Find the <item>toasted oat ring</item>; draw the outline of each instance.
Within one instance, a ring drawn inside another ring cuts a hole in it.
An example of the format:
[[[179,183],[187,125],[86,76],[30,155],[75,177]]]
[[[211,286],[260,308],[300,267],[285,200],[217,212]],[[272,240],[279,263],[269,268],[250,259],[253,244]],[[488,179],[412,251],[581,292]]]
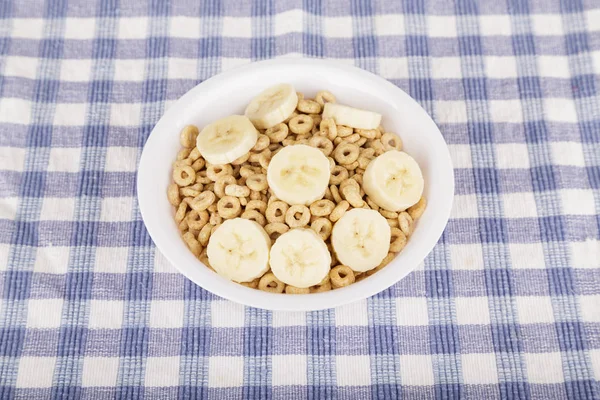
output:
[[[322,107],[326,102],[335,103],[336,99],[334,95],[328,91],[324,90],[323,91],[319,91],[315,97],[315,101],[321,105]]]
[[[225,191],[225,187],[229,185],[236,184],[236,179],[231,175],[224,175],[222,176],[221,176],[215,181],[214,186],[214,193],[215,193],[217,197],[221,198],[226,195]]]
[[[363,207],[364,203],[360,194],[360,191],[358,191],[352,186],[349,185],[344,187],[341,191],[344,196],[345,199],[349,202],[352,207],[359,208]]]
[[[270,140],[270,143],[278,143],[284,140],[289,135],[289,130],[288,126],[284,123],[280,123],[268,129],[264,132]]]
[[[371,159],[362,155],[361,154],[357,160],[359,168],[366,169],[366,168],[371,161]]]
[[[245,208],[245,211],[255,210],[259,212],[264,215],[266,213],[267,205],[266,203],[259,200],[249,200]]]
[[[169,201],[173,206],[177,207],[181,203],[181,199],[178,185],[175,183],[173,183],[168,186],[167,195]]]
[[[201,245],[191,232],[187,232],[183,234],[183,239],[186,244],[193,254],[197,257],[199,256],[202,250],[202,246]]]
[[[313,121],[311,117],[307,115],[303,114],[296,116],[290,120],[288,124],[291,131],[296,134],[305,134],[310,132],[313,126]]]
[[[248,165],[245,165],[240,168],[240,175],[245,178],[246,178],[256,173],[252,167]]]
[[[359,140],[354,143],[355,144],[359,147],[361,147],[366,143],[367,139],[363,137],[362,136]]]
[[[356,181],[362,189],[363,179],[364,179],[363,174],[358,172],[358,169],[357,169],[352,177],[352,179]]]
[[[201,230],[209,221],[209,214],[206,210],[198,212],[195,210],[193,210],[188,213],[186,218],[189,228],[197,230]]]
[[[384,216],[387,219],[391,219],[398,218],[398,213],[391,211],[386,210],[382,208],[379,211],[383,217]]]
[[[198,240],[202,246],[207,246],[210,237],[212,233],[212,229],[213,225],[209,224],[206,224],[200,231],[199,235],[198,236]]]
[[[335,205],[331,200],[322,199],[312,203],[310,206],[310,211],[312,215],[317,217],[326,216],[330,214],[335,207]]]
[[[343,142],[344,141],[343,138],[342,138],[338,136],[339,137],[336,137],[333,141],[334,145],[336,146]]]
[[[359,141],[361,137],[358,133],[354,133],[344,138],[344,142],[345,141],[348,143],[355,143]]]
[[[275,277],[274,273],[268,272],[260,278],[258,286],[259,290],[262,290],[267,292],[276,293],[283,293],[285,286],[285,284]]]
[[[357,160],[359,156],[359,148],[355,145],[348,143],[342,142],[334,149],[333,156],[336,161],[341,164],[350,164]]]
[[[176,157],[176,161],[182,161],[188,158],[191,153],[191,149],[187,148],[183,148],[178,152]]]
[[[255,289],[259,288],[258,287],[259,282],[260,278],[257,278],[252,281],[248,282],[239,282],[240,285],[250,288]]]
[[[287,225],[291,228],[297,228],[306,226],[310,221],[311,216],[310,211],[307,206],[301,205],[292,205],[287,211],[285,215],[285,221]]]
[[[339,185],[349,177],[348,170],[345,168],[339,165],[335,165],[331,170],[329,184],[334,185]]]
[[[359,166],[358,161],[354,161],[353,163],[347,164],[341,164],[339,165],[345,168],[350,172],[350,171],[354,171]]]
[[[331,290],[331,284],[329,274],[327,274],[319,284],[314,286],[310,287],[310,293],[316,293],[323,292]]]
[[[179,231],[183,234],[184,232],[188,230],[189,226],[188,228],[187,220],[184,218],[178,225],[178,227]]]
[[[353,129],[349,127],[342,125],[338,125],[336,126],[337,130],[337,136],[341,138],[344,138],[349,136],[353,134]]]
[[[266,222],[264,215],[259,212],[255,210],[246,210],[241,214],[241,218],[242,218],[254,221],[261,225],[261,226],[265,226]]]
[[[201,155],[197,147],[196,148],[194,144],[194,147],[189,154],[188,158],[193,161],[196,161],[201,158]]]
[[[383,146],[386,151],[395,149],[396,150],[401,150],[403,144],[401,139],[395,134],[390,132],[387,132],[382,135],[380,140],[383,145]]]
[[[188,186],[194,183],[196,179],[196,171],[190,166],[182,165],[178,165],[180,166],[175,167],[172,174],[173,181],[178,185],[182,187]]]
[[[285,288],[285,293],[288,294],[309,294],[310,292],[310,288],[299,288],[294,286],[288,285]]]
[[[314,134],[314,130],[319,130],[319,126],[322,120],[322,118],[321,114],[309,114],[309,115],[313,120],[313,132]]]
[[[373,139],[375,138],[377,134],[377,130],[375,129],[365,130],[367,129],[355,129],[355,133],[358,133],[361,137],[369,139]]]
[[[211,165],[207,167],[207,176],[212,182],[216,181],[219,177],[233,174],[233,168],[228,164],[225,164],[221,165]]]
[[[178,224],[183,220],[184,220],[186,214],[188,203],[184,201],[182,201],[179,205],[175,214],[175,219]]]
[[[253,190],[251,190],[250,197],[251,200],[261,200],[261,192]]]
[[[259,134],[257,140],[256,144],[254,146],[251,150],[254,152],[259,152],[263,150],[268,147],[271,142],[270,141],[269,137],[264,134]]]
[[[411,235],[413,230],[414,225],[414,221],[413,220],[409,213],[405,212],[401,212],[398,216],[397,220],[398,222],[399,227],[402,231],[407,237]]]
[[[286,232],[290,229],[286,224],[279,222],[271,222],[273,223],[265,224],[264,228],[266,232],[273,241],[274,241],[281,235]]]
[[[225,219],[229,219],[234,218],[240,215],[241,211],[241,205],[239,200],[237,197],[231,196],[226,195],[218,201],[217,206],[218,215]]]
[[[331,283],[334,288],[339,288],[347,286],[355,282],[355,278],[354,271],[347,266],[341,264],[336,266],[331,269],[329,274]]]
[[[220,216],[218,212],[214,212],[210,214],[209,223],[209,224],[213,226],[217,226],[221,224],[223,221],[223,217]]]
[[[205,190],[193,199],[190,203],[190,207],[198,212],[206,210],[210,206],[215,202],[216,198],[215,193],[211,191]]]
[[[325,199],[333,201],[334,200],[329,187],[327,187],[324,196]]]
[[[262,174],[254,174],[246,178],[246,186],[252,190],[255,191],[259,192],[268,188],[268,184],[266,175]]]
[[[376,139],[371,141],[370,146],[372,148],[375,150],[375,155],[377,156],[382,154],[386,151],[384,146],[380,139]]]
[[[328,239],[331,234],[332,228],[332,223],[328,218],[320,217],[316,219],[311,223],[311,229],[313,229],[324,241]]]
[[[373,202],[371,198],[367,196],[366,199],[367,204],[369,205],[371,209],[378,211],[379,211],[379,206],[375,203]]]
[[[286,214],[289,208],[288,204],[280,200],[276,200],[268,204],[265,215],[268,222],[272,223],[277,222],[283,223],[286,218]]]
[[[247,186],[243,186],[235,184],[230,184],[225,187],[225,195],[229,196],[242,197],[246,197],[250,195],[250,190]]]
[[[426,207],[426,199],[425,197],[421,197],[421,199],[414,205],[410,207],[407,211],[413,220],[415,220],[419,218],[423,213]]]
[[[193,125],[186,125],[182,130],[180,134],[180,142],[182,146],[187,148],[191,148],[196,146],[196,139],[198,135],[199,131],[197,127]]]
[[[271,153],[269,149],[269,154],[265,153],[268,149],[265,149],[265,151],[259,155],[258,161],[261,167],[267,170],[268,167],[272,156],[271,157]]]
[[[196,172],[195,181],[196,183],[207,184],[211,183],[213,181],[209,178],[208,178],[206,174],[207,172],[206,170],[203,170]]]
[[[343,201],[342,197],[340,196],[338,187],[334,185],[331,185],[330,187],[330,191],[333,198],[335,202],[339,204],[339,203]]]
[[[301,99],[303,100],[299,100],[297,106],[297,110],[307,114],[318,114],[320,113],[322,109],[322,105],[317,102],[313,100],[305,99]]]
[[[320,125],[320,135],[326,136],[329,140],[333,141],[338,135],[337,125],[336,125],[334,120],[330,118],[326,118],[328,119],[322,119]]]
[[[404,233],[398,228],[392,227],[391,230],[390,251],[396,253],[401,251],[406,245],[407,239]]]
[[[344,214],[348,209],[350,205],[348,201],[344,200],[340,202],[339,202],[329,216],[329,219],[333,222],[335,222],[339,220]]]
[[[236,166],[244,164],[249,158],[250,157],[250,153],[248,152],[231,162],[232,165]]]
[[[350,186],[354,188],[356,191],[360,191],[360,186],[357,181],[351,178],[349,178],[341,183],[339,186],[339,190],[342,191],[346,186]]]
[[[335,161],[332,157],[328,156],[327,158],[329,162],[330,170],[333,170],[336,165],[337,165]]]
[[[322,151],[323,152],[325,156],[329,156],[333,150],[333,143],[328,138],[324,136],[317,135],[312,137],[311,137],[308,142],[310,146],[315,147]]]
[[[196,172],[200,171],[205,165],[205,160],[202,158],[197,158],[191,165],[192,169]]]
[[[399,223],[398,219],[386,219],[386,220],[391,228],[397,228],[399,227]]]

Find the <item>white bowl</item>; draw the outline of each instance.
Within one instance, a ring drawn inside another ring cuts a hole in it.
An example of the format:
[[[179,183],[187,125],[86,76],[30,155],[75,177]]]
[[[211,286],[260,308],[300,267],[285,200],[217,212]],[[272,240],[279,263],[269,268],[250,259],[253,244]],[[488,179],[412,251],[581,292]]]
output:
[[[406,93],[386,80],[363,70],[334,62],[314,59],[284,58],[254,63],[215,76],[198,85],[183,96],[166,112],[154,128],[144,148],[138,171],[137,186],[140,211],[151,238],[164,256],[190,280],[217,295],[236,302],[255,307],[274,310],[307,311],[334,307],[368,297],[388,288],[411,272],[430,252],[440,237],[449,218],[454,191],[453,167],[446,144],[438,128],[425,111]],[[387,267],[368,278],[344,288],[323,293],[302,295],[273,294],[245,287],[223,278],[201,264],[188,249],[181,238],[173,217],[174,212],[165,194],[171,179],[171,165],[180,148],[179,132],[188,123],[201,127],[214,120],[233,114],[241,114],[251,98],[266,88],[280,82],[290,83],[309,97],[314,96],[317,91],[325,89],[331,91],[341,103],[381,113],[386,130],[399,134],[404,143],[404,149],[417,160],[423,172],[428,205],[405,248]]]

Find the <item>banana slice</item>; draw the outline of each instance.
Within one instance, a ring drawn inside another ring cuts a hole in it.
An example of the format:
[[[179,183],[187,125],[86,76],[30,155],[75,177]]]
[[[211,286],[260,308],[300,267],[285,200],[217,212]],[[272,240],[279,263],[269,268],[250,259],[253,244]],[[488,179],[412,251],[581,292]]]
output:
[[[265,90],[255,97],[254,97],[245,110],[245,114],[258,129],[268,129],[282,122],[290,116],[294,111],[298,102],[298,98],[295,90],[293,86],[289,84],[278,84]]]
[[[240,218],[236,218],[224,221],[210,237],[207,249],[209,263],[216,272],[229,279],[238,282],[249,282],[263,275],[268,269],[269,255],[271,240],[262,227],[257,223],[251,220]]]
[[[333,227],[331,240],[336,256],[341,263],[348,266],[353,270],[359,272],[370,270],[378,266],[388,253],[390,247],[391,229],[386,220],[379,212],[372,210],[357,208],[346,212]]]
[[[274,192],[276,197],[292,205],[308,205],[324,197],[330,178],[330,167],[329,160],[319,149],[305,145],[291,145],[282,148],[270,161],[267,171],[267,179],[269,186]]]
[[[395,150],[391,150],[375,158],[368,164],[363,177],[363,188],[366,194],[379,206],[390,211],[402,211],[417,203],[421,197],[423,192],[424,184],[422,173],[418,164],[412,157],[403,152]]]
[[[333,118],[338,125],[343,125],[360,129],[375,129],[379,127],[381,121],[382,115],[374,112],[355,108],[336,103],[325,103],[324,110],[322,116],[323,120],[329,118]]]
[[[316,285],[324,279],[329,272],[331,261],[331,256],[325,242],[311,229],[293,229],[283,234],[276,240],[271,249],[270,258],[270,262],[271,270],[277,278],[286,284],[301,288],[304,288]]]
[[[256,144],[258,136],[258,132],[251,122],[247,117],[238,115],[232,115],[216,121],[204,127],[197,137],[196,145],[201,155],[211,164],[226,164],[235,160],[248,152]]]

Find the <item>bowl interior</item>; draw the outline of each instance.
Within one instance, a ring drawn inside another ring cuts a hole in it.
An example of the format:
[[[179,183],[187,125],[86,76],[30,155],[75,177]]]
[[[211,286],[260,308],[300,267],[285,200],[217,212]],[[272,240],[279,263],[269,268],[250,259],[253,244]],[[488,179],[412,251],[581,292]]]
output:
[[[188,92],[171,107],[156,125],[145,146],[138,171],[138,195],[141,213],[150,234],[158,248],[174,266],[195,283],[220,296],[245,304],[261,308],[291,310],[313,310],[331,307],[361,299],[385,289],[406,275],[420,263],[437,242],[449,217],[454,187],[453,171],[447,147],[437,127],[423,109],[403,91],[381,78],[362,70],[321,60],[289,59],[277,59],[248,65],[211,78]],[[382,122],[386,130],[397,133],[403,141],[405,151],[415,158],[423,172],[428,205],[406,247],[390,265],[371,277],[345,288],[325,293],[305,295],[277,295],[246,288],[226,280],[202,265],[189,251],[181,239],[173,218],[174,212],[166,197],[166,190],[171,180],[171,164],[180,148],[179,133],[186,124],[196,124],[199,128],[219,118],[234,114],[242,114],[251,98],[269,86],[282,82],[289,82],[308,97],[312,97],[320,90],[330,90],[340,103],[381,113],[383,117]]]

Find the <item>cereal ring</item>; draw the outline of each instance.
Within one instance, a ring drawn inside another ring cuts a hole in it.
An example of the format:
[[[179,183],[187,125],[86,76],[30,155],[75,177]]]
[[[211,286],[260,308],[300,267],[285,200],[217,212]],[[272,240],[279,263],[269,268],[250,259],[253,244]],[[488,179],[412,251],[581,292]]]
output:
[[[195,210],[191,210],[187,215],[186,220],[190,229],[200,230],[208,223],[209,219],[209,215],[208,211],[204,210],[205,211],[198,212]]]
[[[297,228],[306,226],[309,223],[311,214],[309,208],[303,205],[292,205],[287,211],[285,215],[285,221],[287,225],[291,228]]]
[[[359,140],[354,143],[355,144],[359,147],[361,147],[366,143],[367,139],[363,137],[362,136]]]
[[[267,204],[259,200],[249,200],[245,208],[245,211],[255,210],[261,213],[261,214],[265,214],[267,208]]]
[[[384,146],[381,140],[377,139],[375,140],[370,141],[369,147],[373,148],[375,151],[375,155],[378,156],[382,154],[386,151]]]
[[[285,293],[288,294],[309,294],[310,292],[310,288],[299,288],[294,286],[288,285],[285,288]]]
[[[318,114],[320,113],[322,109],[322,105],[315,101],[314,100],[302,99],[303,100],[299,100],[297,106],[297,110],[307,114]]]
[[[279,150],[283,147],[281,143],[271,143],[270,145],[269,143],[268,149],[271,150],[273,156],[275,153],[275,152]]]
[[[338,135],[337,125],[336,125],[334,120],[330,118],[321,121],[320,126],[320,134],[327,137],[329,140],[333,141]]]
[[[363,174],[358,172],[358,168],[357,170],[356,168],[355,173],[352,177],[353,181],[354,179],[360,186],[362,190],[363,178]]]
[[[334,145],[336,146],[343,142],[343,138],[342,138],[338,136],[339,137],[336,137],[333,141]]]
[[[216,213],[217,211],[217,205],[218,204],[214,203],[210,205],[207,209],[208,212],[211,213]]]
[[[198,135],[199,131],[197,127],[193,125],[188,125],[183,128],[180,134],[180,142],[182,146],[187,148],[191,148],[196,146],[196,139]]]
[[[299,115],[295,110],[294,112],[287,117],[289,118],[285,118],[287,119],[282,122],[289,124],[289,121],[298,115]]]
[[[220,177],[215,181],[214,188],[214,192],[216,196],[220,198],[226,195],[225,192],[225,187],[229,185],[236,184],[236,179],[231,175],[225,175]]]
[[[384,216],[387,219],[398,218],[398,213],[391,211],[386,210],[382,208],[379,211],[383,217]]]
[[[360,135],[356,133],[351,135],[350,135],[344,138],[344,142],[345,141],[348,143],[353,143],[358,142],[359,139],[360,141]]]
[[[332,228],[332,224],[330,220],[324,217],[320,217],[311,222],[311,227],[325,242],[331,234]]]
[[[188,158],[191,153],[191,150],[188,148],[182,148],[178,153],[176,157],[176,161],[182,161]]]
[[[392,226],[391,230],[390,251],[396,253],[401,251],[406,245],[407,239],[404,233],[398,228]]]
[[[259,288],[258,287],[259,282],[260,278],[257,278],[250,282],[239,282],[240,285],[250,288],[255,289]]]
[[[179,193],[184,197],[195,197],[199,195],[202,191],[203,189],[203,185],[199,183],[190,186],[184,187],[179,190]]]
[[[182,187],[188,186],[192,184],[196,181],[196,173],[191,166],[179,166],[174,169],[172,175],[173,181],[178,185]]]
[[[338,137],[343,138],[347,137],[353,134],[353,128],[341,125],[337,125],[336,128]]]
[[[365,157],[371,160],[375,157],[375,150],[372,148],[361,148],[360,151],[360,155],[361,157]]]
[[[262,168],[266,171],[269,165],[271,159],[270,150],[269,151],[269,155],[266,155],[268,154],[264,152],[259,155],[259,157],[258,161],[261,167]],[[269,149],[265,149],[265,151],[267,150]]]
[[[205,161],[203,158],[199,158],[191,164],[192,169],[196,172],[200,171],[205,165]]]
[[[211,224],[206,224],[200,231],[198,235],[198,240],[201,245],[205,247],[208,243],[210,237],[212,233],[212,229],[213,225]]]
[[[219,177],[233,174],[233,168],[228,164],[225,164],[221,165],[211,165],[207,167],[207,176],[212,182],[216,181]]]
[[[268,129],[264,132],[270,140],[270,143],[278,143],[283,141],[289,135],[289,130],[288,126],[284,123],[280,123]]]
[[[180,194],[178,185],[175,183],[173,183],[168,186],[167,195],[169,201],[173,206],[178,207],[181,202]]]
[[[398,216],[397,220],[400,228],[407,238],[408,237],[412,234],[412,233],[414,225],[414,222],[412,218],[409,213],[405,212],[401,212]]]
[[[335,161],[332,157],[327,157],[329,162],[330,170],[330,171],[333,170],[336,165],[337,165]]]
[[[377,130],[375,129],[368,129],[370,130],[362,129],[355,129],[354,132],[359,134],[361,137],[369,139],[375,139],[377,132]]]
[[[329,183],[332,185],[338,185],[344,181],[349,178],[348,170],[343,167],[339,165],[336,165],[331,171],[331,173]]]
[[[208,172],[205,170],[201,170],[203,171],[196,172],[195,182],[198,183],[204,184],[208,184],[212,182],[213,181],[209,178],[208,178],[206,174]]]
[[[175,221],[179,224],[184,218],[186,214],[188,203],[182,201],[179,205],[175,215]]]
[[[223,221],[223,218],[216,212],[210,214],[209,223],[212,226],[216,226],[220,225]]]
[[[248,204],[248,198],[246,197],[241,197],[239,198],[241,206],[244,207]]]
[[[293,138],[286,138],[286,139],[282,141],[283,146],[287,146],[295,144],[295,139]]]
[[[217,209],[219,216],[225,219],[231,219],[236,217],[240,215],[241,211],[241,205],[239,200],[237,197],[226,195],[219,200],[217,204]]]
[[[264,228],[267,234],[268,234],[272,241],[274,241],[281,235],[286,232],[290,229],[286,224],[279,222],[274,222],[265,225]]]
[[[379,206],[375,203],[373,202],[371,198],[367,196],[366,199],[367,204],[369,205],[371,209],[378,211],[379,211]]]
[[[310,132],[313,126],[313,121],[310,116],[301,114],[297,116],[290,120],[288,124],[291,131],[296,134],[304,134]]]
[[[324,196],[325,199],[333,201],[334,200],[330,189],[331,188],[327,187]]]
[[[333,222],[335,222],[339,220],[344,214],[348,209],[350,205],[348,201],[344,200],[340,202],[339,202],[329,216],[329,219]]]
[[[193,254],[197,257],[199,256],[202,250],[202,246],[191,232],[185,232],[187,233],[183,234],[183,239],[186,244]]]
[[[350,164],[357,160],[359,155],[359,148],[355,145],[348,143],[340,143],[334,150],[333,156],[336,161],[341,164]]]
[[[189,154],[190,155],[187,157],[193,161],[195,161],[202,157],[201,156],[200,152],[197,147],[194,146],[194,147]]]
[[[399,223],[398,219],[386,219],[388,223],[388,225],[392,228],[397,228],[399,227]]]
[[[371,159],[362,155],[357,159],[359,169],[360,168],[365,169],[371,161]]]
[[[240,174],[241,176],[246,178],[254,174],[256,174],[255,173],[254,169],[250,166],[249,165],[245,165],[240,168]]]
[[[336,203],[339,203],[343,200],[339,193],[339,190],[337,186],[333,185],[331,185],[330,188],[331,193],[333,198]]]
[[[250,189],[246,186],[242,186],[235,184],[231,184],[226,186],[224,191],[227,196],[244,197],[246,197],[250,195]]]
[[[259,152],[263,150],[268,147],[271,142],[270,141],[269,137],[263,134],[259,134],[257,140],[256,145],[255,143],[254,147],[250,150],[254,152]]]
[[[350,204],[351,205],[356,208],[360,208],[364,205],[364,201],[363,201],[359,191],[356,190],[353,186],[349,185],[347,185],[341,189],[343,196]]]
[[[267,222],[264,215],[255,210],[247,210],[242,213],[241,217],[256,222],[261,226],[265,226]]]
[[[331,283],[334,288],[339,288],[350,285],[355,282],[355,278],[354,271],[347,266],[341,264],[336,266],[331,269],[329,274]]]
[[[321,105],[322,107],[326,102],[335,103],[336,99],[334,95],[328,91],[324,90],[323,91],[319,91],[315,97],[315,101]]]
[[[301,92],[296,92],[296,93],[298,100],[299,101],[304,99],[304,94]]]
[[[231,162],[232,165],[236,166],[244,164],[249,158],[250,157],[250,153],[248,152]]]
[[[421,197],[421,199],[414,205],[410,207],[409,207],[407,211],[413,220],[415,220],[419,218],[423,213],[426,207],[426,201],[425,197]]]
[[[319,126],[322,120],[322,116],[319,114],[309,114],[313,121],[313,130],[315,130],[319,131]]]
[[[322,151],[325,156],[329,156],[333,150],[333,143],[327,137],[321,136],[313,136],[309,141],[309,145],[313,147],[315,147]]]
[[[320,284],[310,287],[310,293],[316,293],[323,292],[331,290],[331,284],[329,274],[319,283]]]
[[[216,195],[211,191],[207,191],[205,190],[199,195],[194,198],[190,203],[190,207],[198,212],[206,210],[210,206],[214,203],[216,199]]]
[[[214,192],[214,182],[211,181],[210,183],[204,186],[204,191],[207,191]]]
[[[289,208],[288,204],[280,200],[276,200],[268,204],[265,215],[267,220],[271,223],[278,222],[283,223],[286,217],[285,216]]]
[[[339,187],[340,192],[347,186],[351,186],[357,191],[361,190],[360,189],[360,186],[357,181],[351,178],[349,178],[340,184]]]
[[[383,146],[386,151],[391,150],[396,150],[400,151],[402,148],[402,144],[403,146],[402,140],[395,134],[390,132],[386,132],[381,136],[381,140],[380,140],[383,145]]]
[[[188,226],[187,221],[188,220],[184,219],[179,223],[178,227],[179,231],[183,233],[188,230],[189,227]]]
[[[358,166],[358,161],[354,161],[353,163],[347,164],[341,164],[339,165],[345,168],[349,171],[352,171],[359,167]]]
[[[326,216],[330,214],[335,207],[335,204],[329,200],[323,199],[313,202],[310,206],[310,211],[313,216]]]
[[[275,277],[275,276],[272,272],[268,272],[260,278],[258,286],[259,290],[262,290],[267,292],[276,293],[282,293],[285,287],[285,284]]]
[[[251,200],[261,200],[261,193],[258,191],[251,190],[250,197]]]
[[[268,184],[266,175],[262,174],[255,174],[246,178],[246,183],[247,187],[254,191],[260,192],[261,191],[268,188]]]

